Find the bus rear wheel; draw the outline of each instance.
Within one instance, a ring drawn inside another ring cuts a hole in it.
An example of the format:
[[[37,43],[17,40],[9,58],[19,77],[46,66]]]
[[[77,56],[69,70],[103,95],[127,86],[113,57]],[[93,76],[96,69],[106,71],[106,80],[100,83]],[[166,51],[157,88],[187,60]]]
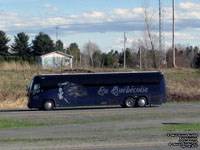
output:
[[[136,106],[135,105],[135,99],[132,97],[127,97],[125,100],[125,106],[129,108]]]
[[[141,107],[145,107],[147,104],[147,98],[145,97],[139,97],[137,100],[137,106]]]
[[[54,104],[52,100],[46,100],[43,105],[43,109],[46,110],[52,110],[54,108]]]

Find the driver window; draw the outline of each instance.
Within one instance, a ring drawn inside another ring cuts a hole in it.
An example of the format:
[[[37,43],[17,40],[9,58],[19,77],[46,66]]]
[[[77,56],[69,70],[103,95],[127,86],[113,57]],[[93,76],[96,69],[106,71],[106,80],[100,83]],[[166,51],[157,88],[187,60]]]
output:
[[[34,84],[33,90],[33,94],[39,93],[40,91],[40,84]]]

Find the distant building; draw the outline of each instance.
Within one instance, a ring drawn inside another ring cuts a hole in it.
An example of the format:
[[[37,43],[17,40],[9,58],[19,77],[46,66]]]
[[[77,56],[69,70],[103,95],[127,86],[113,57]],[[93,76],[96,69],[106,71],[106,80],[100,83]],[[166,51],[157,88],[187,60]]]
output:
[[[69,55],[59,51],[55,51],[44,55],[39,56],[37,59],[38,63],[41,68],[46,69],[52,68],[53,69],[66,68],[71,69],[72,67],[72,62],[73,56]]]

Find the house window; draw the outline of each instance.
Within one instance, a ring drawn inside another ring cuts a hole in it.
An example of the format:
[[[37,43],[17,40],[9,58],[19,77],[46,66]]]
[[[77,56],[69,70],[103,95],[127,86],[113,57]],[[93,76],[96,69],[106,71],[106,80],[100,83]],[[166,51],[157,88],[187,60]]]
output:
[[[71,61],[69,59],[65,59],[65,62],[68,63]]]

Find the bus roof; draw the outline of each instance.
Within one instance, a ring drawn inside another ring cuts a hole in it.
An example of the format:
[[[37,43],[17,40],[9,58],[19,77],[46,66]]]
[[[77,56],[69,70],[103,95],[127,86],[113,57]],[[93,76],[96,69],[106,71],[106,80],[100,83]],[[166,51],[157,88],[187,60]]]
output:
[[[46,74],[36,75],[39,76],[55,76],[59,75],[57,76],[68,75],[95,75],[110,74],[130,74],[134,73],[143,74],[144,73],[145,74],[149,74],[153,73],[154,75],[154,73],[159,74],[163,74],[163,72],[155,71],[133,71],[131,72],[102,72],[88,73],[69,73],[55,74]]]

